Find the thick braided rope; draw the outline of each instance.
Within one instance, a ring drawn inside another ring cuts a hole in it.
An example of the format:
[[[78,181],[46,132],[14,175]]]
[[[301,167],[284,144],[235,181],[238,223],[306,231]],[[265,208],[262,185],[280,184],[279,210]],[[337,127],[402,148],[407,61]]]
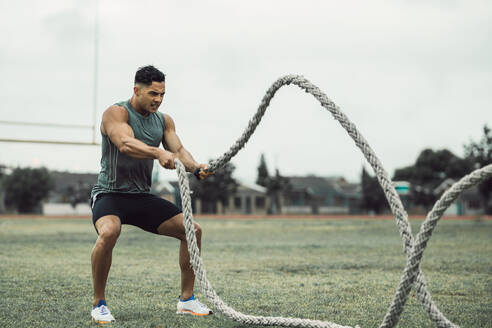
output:
[[[432,209],[428,214],[425,221],[421,224],[419,232],[415,238],[415,242],[410,257],[407,257],[407,262],[391,306],[389,307],[396,307],[396,304],[404,304],[408,298],[413,283],[418,274],[424,251],[435,227],[445,211],[458,197],[463,191],[473,186],[478,184],[487,179],[492,177],[492,164],[474,171],[464,177],[445,192],[441,197],[434,205]],[[391,321],[391,318],[387,315],[382,322]],[[397,311],[401,313],[403,309],[401,306]],[[424,291],[417,289],[418,294]],[[424,298],[422,294],[419,298]]]
[[[270,317],[246,315],[233,309],[221,300],[206,277],[206,273],[200,256],[195,234],[195,230],[192,217],[191,202],[189,184],[184,165],[176,158],[175,162],[177,170],[182,199],[182,203],[188,250],[190,255],[190,261],[196,277],[200,284],[202,291],[213,305],[213,308],[222,313],[231,319],[245,324],[275,326],[296,327],[329,328],[351,328],[348,326],[342,326],[334,323],[315,320],[293,318],[275,317]]]
[[[255,130],[271,100],[279,88],[292,83],[314,96],[340,123],[346,130],[361,150],[373,169],[384,192],[397,222],[403,243],[403,248],[407,256],[407,265],[404,272],[410,272],[402,277],[402,290],[406,291],[411,289],[414,279],[418,297],[426,309],[431,319],[440,327],[457,327],[443,316],[433,302],[427,290],[425,279],[418,265],[411,270],[406,268],[411,264],[410,259],[413,253],[413,239],[408,221],[408,216],[403,207],[400,199],[388,175],[379,160],[355,126],[323,92],[303,77],[294,75],[290,75],[281,78],[272,85],[266,93],[255,115],[250,121],[246,130],[231,148],[222,156],[209,166],[209,170],[213,171],[227,163],[246,143]],[[241,322],[250,324],[313,327],[341,327],[338,325],[321,321],[271,317],[259,317],[244,315],[227,306],[218,296],[206,278],[194,235],[188,181],[182,164],[176,159],[182,198],[190,259],[196,275],[205,294],[214,305],[216,309],[232,319]],[[395,297],[380,327],[394,327],[397,323],[406,301],[407,295],[403,292],[399,292]]]
[[[226,153],[210,164],[209,170],[213,171],[227,163],[247,142],[260,122],[267,108],[278,89],[284,85],[295,84],[306,92],[314,96],[324,108],[328,110],[332,115],[342,126],[346,130],[357,146],[362,152],[373,169],[384,192],[399,229],[400,235],[402,239],[404,250],[408,258],[410,254],[413,242],[412,232],[408,220],[408,216],[395,189],[389,176],[374,152],[365,139],[359,132],[356,127],[339,108],[336,104],[332,101],[316,86],[302,76],[296,75],[289,75],[282,77],[272,84],[264,96],[256,113],[249,122],[248,126],[240,137],[231,147]],[[420,300],[424,305],[432,320],[436,322],[439,327],[453,327],[452,323],[445,318],[432,301],[430,294],[427,291],[426,283],[423,275],[420,271],[416,281],[417,288],[423,291],[423,296]],[[392,318],[391,322],[398,322],[399,318],[398,309],[405,304],[399,302],[395,307],[391,308],[389,316]],[[380,327],[393,327],[383,323]]]

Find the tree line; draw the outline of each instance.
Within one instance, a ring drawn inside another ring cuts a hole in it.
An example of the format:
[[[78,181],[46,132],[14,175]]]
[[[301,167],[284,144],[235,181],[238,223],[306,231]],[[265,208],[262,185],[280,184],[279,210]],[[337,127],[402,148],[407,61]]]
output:
[[[464,156],[460,157],[445,149],[438,150],[426,149],[419,154],[414,164],[403,168],[396,169],[392,181],[408,181],[411,186],[409,197],[414,205],[420,206],[428,212],[441,195],[434,190],[446,179],[457,181],[467,174],[476,169],[492,164],[492,136],[491,129],[485,124],[481,139],[477,141],[472,141],[464,145]],[[376,178],[372,176],[363,168],[361,177],[362,193],[362,204],[364,209],[379,213],[389,210],[385,196]],[[492,214],[492,205],[490,201],[492,196],[492,179],[488,179],[478,186],[481,204],[487,214]]]
[[[411,184],[410,197],[414,205],[421,206],[428,211],[440,195],[434,192],[436,187],[447,179],[458,180],[475,169],[480,168],[492,163],[492,131],[486,124],[483,128],[483,135],[480,140],[470,142],[464,146],[464,156],[460,157],[445,149],[438,150],[426,149],[421,152],[413,165],[397,169],[392,177],[393,181],[407,181]],[[15,168],[8,175],[6,166],[0,165],[0,195],[3,188],[5,205],[16,210],[20,213],[39,212],[40,204],[54,188],[54,181],[47,168]],[[233,175],[235,167],[232,163],[228,163],[213,176],[203,181],[196,181],[192,179],[191,187],[194,193],[193,197],[201,199],[208,207],[220,202],[227,207],[230,196],[234,195],[239,184]],[[268,170],[263,153],[257,170],[256,184],[265,187],[270,206],[267,213],[278,213],[281,205],[280,200],[282,194],[292,188],[287,177],[282,176],[277,168],[272,176]],[[385,196],[376,178],[363,167],[361,177],[361,210],[381,213],[389,210]],[[478,186],[482,204],[487,214],[492,214],[492,206],[490,200],[492,196],[492,179],[488,179]],[[65,191],[67,200],[74,206],[79,202],[85,202],[89,197],[87,189],[71,186]]]

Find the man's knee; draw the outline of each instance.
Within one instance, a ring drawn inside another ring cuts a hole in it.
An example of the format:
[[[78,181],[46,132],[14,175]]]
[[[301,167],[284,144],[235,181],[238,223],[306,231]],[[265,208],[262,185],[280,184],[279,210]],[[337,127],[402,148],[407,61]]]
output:
[[[174,217],[164,222],[159,226],[157,230],[159,234],[173,237],[186,242],[186,231],[184,222],[184,218],[182,212]],[[195,231],[197,238],[201,238],[202,233],[202,229],[198,223],[194,223]]]
[[[114,227],[110,227],[112,228],[105,229],[104,231],[100,232],[99,237],[101,240],[101,241],[110,245],[112,244],[113,245],[115,244],[120,234],[120,228]]]
[[[201,240],[202,234],[202,230],[201,226],[197,223],[194,223],[194,225],[195,235],[198,240]],[[186,230],[184,225],[183,224],[182,232],[179,238],[181,240],[186,242],[187,241],[186,234]]]
[[[102,243],[106,246],[113,247],[116,242],[120,234],[121,230],[121,224],[118,217],[108,219],[106,218],[101,218],[101,222],[97,221],[96,227],[99,234],[98,241]]]
[[[195,231],[197,238],[201,238],[202,234],[202,230],[201,226],[197,223],[194,223]]]

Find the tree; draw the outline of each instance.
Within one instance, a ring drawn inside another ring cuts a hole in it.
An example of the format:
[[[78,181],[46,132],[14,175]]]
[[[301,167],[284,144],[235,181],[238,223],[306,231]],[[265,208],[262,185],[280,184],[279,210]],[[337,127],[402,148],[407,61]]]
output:
[[[194,197],[201,199],[203,203],[202,202],[204,212],[215,212],[216,210],[215,205],[218,200],[226,207],[228,203],[229,197],[235,194],[238,185],[237,181],[233,178],[233,173],[236,167],[231,163],[229,162],[215,172],[215,174],[204,180],[199,180],[193,179],[190,187],[193,191]],[[211,205],[212,209],[206,207]]]
[[[7,166],[0,164],[0,183],[2,179],[6,174],[6,167]]]
[[[275,176],[270,177],[267,166],[264,154],[261,154],[260,159],[260,163],[257,170],[258,174],[256,181],[257,184],[266,188],[267,190],[267,195],[270,200],[270,207],[268,210],[268,214],[274,214],[281,213],[281,194],[289,190],[291,186],[289,180],[281,175],[277,168],[275,172]]]
[[[385,195],[376,177],[371,176],[366,170],[363,166],[361,179],[362,191],[362,207],[369,211],[373,211],[377,214],[379,214],[388,207]]]
[[[484,125],[483,130],[483,135],[480,141],[476,142],[472,141],[467,145],[465,145],[465,155],[468,160],[472,163],[474,168],[480,168],[490,164],[492,164],[492,133],[490,128],[486,125]],[[490,200],[492,196],[492,178],[489,178],[478,186],[479,191],[481,195],[483,204],[487,214],[492,214],[492,205],[490,204]]]
[[[5,191],[6,195],[5,200],[7,206],[15,207],[19,213],[32,213],[38,209],[41,201],[47,197],[49,193],[54,187],[54,182],[48,170],[45,168],[34,169],[30,168],[15,168],[11,174],[5,177],[4,182]]]
[[[257,180],[256,178],[256,183],[261,186],[266,187],[270,178],[264,154],[261,154],[260,161],[260,163],[257,169],[258,173]]]
[[[428,210],[435,202],[439,195],[434,193],[435,188],[445,180],[449,178],[458,181],[461,177],[470,172],[471,168],[471,164],[469,160],[460,158],[448,150],[444,149],[435,151],[431,149],[425,149],[419,155],[414,165],[395,170],[393,181],[401,180],[410,182],[411,186],[411,196],[414,203],[423,206]]]
[[[0,213],[6,212],[5,211],[4,196],[3,183],[3,179],[6,175],[6,169],[7,169],[5,165],[0,164]]]
[[[268,178],[266,187],[267,189],[267,193],[270,199],[271,199],[269,213],[277,214],[281,212],[281,204],[280,197],[281,199],[281,194],[289,190],[291,187],[289,179],[284,177],[280,175],[279,169],[276,169],[275,177]]]

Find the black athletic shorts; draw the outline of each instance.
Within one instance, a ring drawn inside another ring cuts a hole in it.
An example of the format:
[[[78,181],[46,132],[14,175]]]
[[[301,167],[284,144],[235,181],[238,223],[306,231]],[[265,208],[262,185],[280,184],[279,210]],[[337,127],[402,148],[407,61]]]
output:
[[[177,215],[182,212],[176,205],[164,199],[151,194],[144,193],[138,194],[108,193],[98,194],[92,205],[93,221],[94,227],[97,220],[102,217],[108,215],[113,215],[118,216],[122,224],[128,224],[136,226],[148,232],[157,233],[157,228],[165,221]]]

